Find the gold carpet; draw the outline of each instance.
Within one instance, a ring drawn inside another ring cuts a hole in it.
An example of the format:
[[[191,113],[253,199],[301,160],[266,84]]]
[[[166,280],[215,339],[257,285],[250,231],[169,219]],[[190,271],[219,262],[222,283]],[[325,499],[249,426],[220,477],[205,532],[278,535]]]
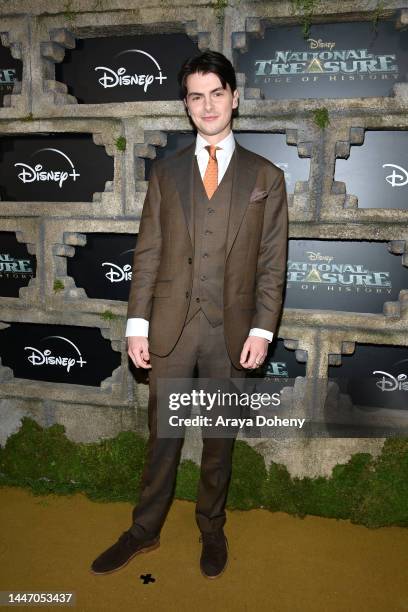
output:
[[[313,517],[302,519],[263,510],[229,511],[225,531],[228,538],[230,555],[227,569],[219,579],[209,580],[202,576],[199,569],[200,546],[194,516],[195,505],[190,502],[174,501],[162,531],[160,548],[149,553],[138,555],[123,569],[109,575],[94,576],[88,569],[94,558],[110,545],[130,526],[131,503],[94,503],[83,495],[36,497],[24,489],[0,487],[0,591],[75,591],[76,606],[34,606],[38,610],[110,611],[217,612],[408,612],[408,529],[394,527],[370,529],[352,524],[348,521]],[[140,577],[149,573],[156,581],[144,584]]]

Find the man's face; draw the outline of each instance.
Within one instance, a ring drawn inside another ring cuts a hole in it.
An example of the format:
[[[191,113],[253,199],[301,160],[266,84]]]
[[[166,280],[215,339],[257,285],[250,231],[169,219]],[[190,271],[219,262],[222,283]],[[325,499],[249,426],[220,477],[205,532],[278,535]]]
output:
[[[198,131],[207,141],[213,144],[223,139],[230,131],[231,118],[233,109],[238,106],[238,90],[232,92],[228,82],[225,89],[223,89],[220,79],[215,73],[195,73],[188,76],[186,80],[187,94],[184,101],[192,120]]]

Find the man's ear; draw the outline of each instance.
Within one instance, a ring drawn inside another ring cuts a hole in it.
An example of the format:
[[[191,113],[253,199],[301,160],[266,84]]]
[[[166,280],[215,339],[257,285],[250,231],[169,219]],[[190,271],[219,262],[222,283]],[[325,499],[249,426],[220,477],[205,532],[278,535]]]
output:
[[[183,100],[185,107],[185,109],[188,115],[190,114],[188,108],[186,100],[186,98],[183,99]]]
[[[237,108],[239,103],[239,94],[237,88],[233,93],[233,108]]]

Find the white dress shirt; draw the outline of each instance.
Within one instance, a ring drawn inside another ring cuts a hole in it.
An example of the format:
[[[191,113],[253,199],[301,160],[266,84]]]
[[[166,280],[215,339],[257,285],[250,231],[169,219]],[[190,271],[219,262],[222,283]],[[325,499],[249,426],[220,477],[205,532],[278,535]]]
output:
[[[235,148],[235,140],[232,130],[228,135],[215,145],[221,148],[216,151],[216,155],[218,164],[218,184],[220,183],[228,167]],[[201,177],[203,178],[206,170],[209,158],[209,151],[204,148],[210,144],[199,134],[197,134],[196,141],[195,153]],[[149,325],[149,321],[142,318],[128,318],[127,323],[125,336],[141,336],[148,337]],[[249,332],[249,336],[256,336],[266,338],[270,343],[273,338],[273,332],[258,328],[252,328]]]

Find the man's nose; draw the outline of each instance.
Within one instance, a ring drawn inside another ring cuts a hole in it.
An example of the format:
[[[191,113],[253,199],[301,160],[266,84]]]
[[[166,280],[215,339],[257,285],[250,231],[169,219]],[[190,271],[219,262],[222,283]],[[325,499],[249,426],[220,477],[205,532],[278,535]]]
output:
[[[212,108],[212,101],[209,97],[208,99],[205,99],[205,109],[206,111],[210,111]]]

